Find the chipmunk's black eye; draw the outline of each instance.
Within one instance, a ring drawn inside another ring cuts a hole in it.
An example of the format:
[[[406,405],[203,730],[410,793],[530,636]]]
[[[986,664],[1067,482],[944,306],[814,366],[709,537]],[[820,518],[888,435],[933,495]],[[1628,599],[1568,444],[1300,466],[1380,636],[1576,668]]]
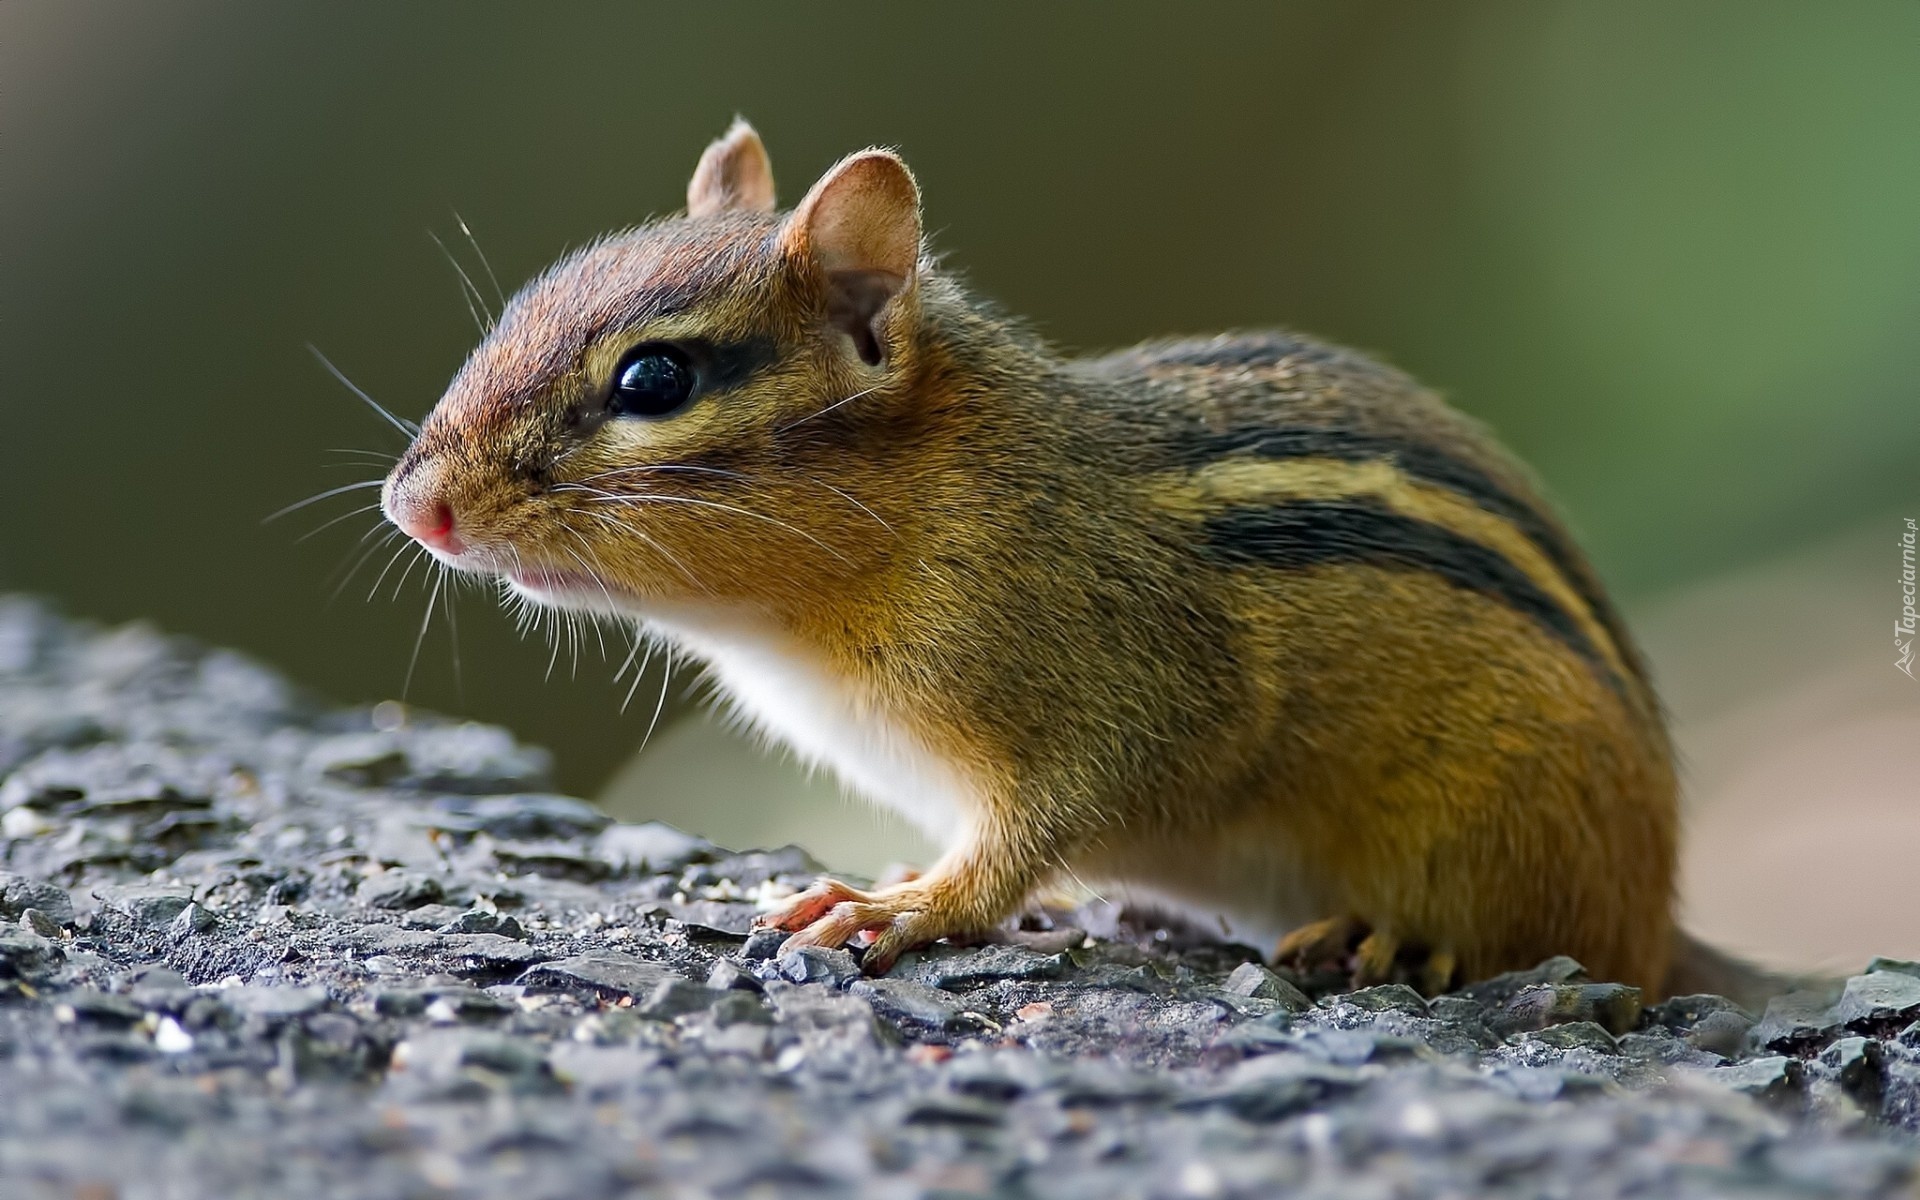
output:
[[[615,371],[613,388],[608,402],[610,410],[617,415],[656,419],[672,415],[686,406],[693,394],[695,382],[694,373],[683,355],[672,347],[651,344],[639,346],[628,352]]]

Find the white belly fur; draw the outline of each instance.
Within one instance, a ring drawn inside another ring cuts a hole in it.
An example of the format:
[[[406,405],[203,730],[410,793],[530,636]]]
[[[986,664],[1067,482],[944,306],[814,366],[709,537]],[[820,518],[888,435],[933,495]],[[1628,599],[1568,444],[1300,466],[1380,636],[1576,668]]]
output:
[[[852,791],[903,816],[947,848],[960,839],[976,808],[975,793],[959,771],[783,634],[749,618],[709,612],[662,614],[656,610],[645,615],[645,627],[703,662],[736,714],[764,735],[788,748],[807,764],[829,769]],[[1119,853],[1094,853],[1077,864],[1108,900],[1179,913],[1237,940],[1267,947],[1290,927],[1331,914],[1306,886],[1290,848],[1277,844],[1273,829],[1231,830],[1197,843],[1132,847]]]
[[[737,715],[768,737],[786,746],[807,764],[829,769],[852,791],[905,817],[942,845],[951,846],[965,828],[974,809],[973,792],[955,768],[783,634],[749,618],[700,613],[648,614],[645,626],[703,662]]]

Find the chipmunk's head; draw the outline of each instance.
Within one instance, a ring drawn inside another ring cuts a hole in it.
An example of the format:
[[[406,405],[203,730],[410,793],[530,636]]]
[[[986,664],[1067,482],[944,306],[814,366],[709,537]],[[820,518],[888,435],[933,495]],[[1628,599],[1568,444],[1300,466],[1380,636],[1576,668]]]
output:
[[[898,157],[877,149],[850,156],[820,179],[791,213],[779,215],[766,151],[751,127],[738,123],[702,156],[689,186],[686,212],[601,240],[555,264],[516,295],[451,384],[386,482],[381,500],[388,518],[450,566],[502,578],[525,598],[564,607],[645,613],[653,601],[770,602],[865,566],[883,550],[888,525],[862,501],[860,465],[893,422],[912,362],[921,270],[919,200],[914,179]]]

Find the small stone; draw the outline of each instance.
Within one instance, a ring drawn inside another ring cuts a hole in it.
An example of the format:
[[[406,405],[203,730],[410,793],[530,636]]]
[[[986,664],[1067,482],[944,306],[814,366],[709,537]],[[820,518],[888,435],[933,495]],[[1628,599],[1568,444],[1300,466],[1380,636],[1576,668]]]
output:
[[[492,932],[492,921],[483,921],[488,927],[484,929],[461,930],[451,927],[469,910],[457,905],[442,903],[428,903],[415,908],[399,910],[398,922],[404,927],[412,929],[430,929],[449,932]]]
[[[95,889],[93,894],[107,910],[118,913],[149,929],[159,930],[168,929],[176,917],[193,902],[193,889],[185,886],[151,885],[105,885]]]
[[[1871,961],[1866,969],[1867,974],[1886,972],[1902,974],[1920,978],[1920,962],[1877,957]]]
[[[678,1017],[703,1011],[727,993],[674,976],[662,980],[644,1002],[636,1007],[634,1011],[644,1017],[657,1020],[672,1020]]]
[[[1506,973],[1457,989],[1457,993],[1468,997],[1485,1006],[1496,1008],[1503,1006],[1523,988],[1538,985],[1588,982],[1584,966],[1572,958],[1564,955],[1550,958],[1530,970]]]
[[[854,982],[850,994],[866,999],[877,1013],[893,1021],[940,1030],[972,1024],[963,1017],[964,1010],[960,1001],[950,992],[908,979],[881,978]]]
[[[0,838],[12,841],[24,841],[51,832],[58,827],[56,823],[34,809],[22,805],[0,812]]]
[[[1295,986],[1259,963],[1248,962],[1240,965],[1228,976],[1223,986],[1225,991],[1240,996],[1278,1002],[1284,1010],[1295,1013],[1303,1012],[1313,1007],[1311,1000]]]
[[[1834,1078],[1847,1094],[1869,1106],[1877,1105],[1881,1089],[1884,1052],[1878,1042],[1861,1036],[1849,1036],[1837,1040],[1822,1052],[1817,1061],[1834,1073]]]
[[[462,911],[453,919],[444,921],[435,927],[439,933],[467,933],[494,934],[511,937],[525,937],[525,932],[517,920],[510,916],[504,917],[497,913],[485,909],[475,908]],[[509,927],[515,932],[506,932]]]
[[[1805,1066],[1798,1061],[1784,1056],[1769,1056],[1710,1070],[1705,1074],[1715,1082],[1742,1094],[1773,1104],[1783,1104],[1798,1101],[1805,1092]]]
[[[860,969],[849,951],[815,946],[803,946],[779,956],[776,965],[782,977],[796,983],[824,983],[841,988],[860,976]]]
[[[718,990],[744,990],[758,993],[764,989],[758,978],[742,969],[739,965],[724,958],[714,963],[705,986]]]
[[[423,876],[404,871],[388,871],[368,878],[357,887],[356,897],[361,903],[378,909],[399,910],[411,909],[442,901],[445,893],[440,881],[430,876]]]
[[[1662,1027],[1656,1027],[1656,1031],[1628,1033],[1617,1039],[1617,1053],[1622,1056],[1646,1062],[1666,1065],[1683,1064],[1699,1066],[1720,1066],[1720,1056],[1697,1049],[1689,1042]]]
[[[0,928],[0,979],[10,978],[31,980],[43,977],[56,968],[64,959],[64,952],[58,943],[30,931],[16,927],[12,929]]]
[[[23,929],[44,938],[55,939],[61,935],[61,924],[40,909],[28,907],[20,913],[20,924]]]
[[[789,935],[781,930],[767,928],[752,930],[747,936],[740,952],[743,959],[753,961],[769,960],[775,958]]]
[[[168,937],[176,942],[185,940],[210,929],[217,923],[214,915],[197,903],[190,903],[175,916],[168,928]]]
[[[161,1053],[167,1055],[177,1055],[189,1052],[194,1048],[195,1040],[173,1016],[167,1016],[160,1019],[154,1029],[153,1038],[154,1047]]]
[[[0,872],[0,917],[18,918],[29,908],[38,910],[60,927],[73,923],[75,912],[71,897],[65,889],[53,884],[8,872]]]
[[[1543,1045],[1562,1050],[1585,1049],[1608,1055],[1617,1054],[1618,1046],[1613,1036],[1600,1024],[1590,1021],[1573,1021],[1518,1035],[1519,1040]]]
[[[1664,1026],[1677,1032],[1685,1032],[1710,1014],[1722,1011],[1732,1011],[1744,1015],[1751,1024],[1753,1015],[1732,1000],[1722,996],[1710,994],[1698,994],[1671,997],[1646,1009],[1646,1017],[1650,1024]]]
[[[1738,1057],[1754,1024],[1751,1018],[1741,1010],[1729,1008],[1703,1015],[1684,1036],[1687,1043],[1700,1050],[1730,1058]]]
[[[1753,1044],[1763,1049],[1775,1051],[1789,1050],[1817,1040],[1836,1026],[1829,996],[1817,992],[1793,992],[1773,997],[1760,1020],[1750,1034]]]
[[[1832,1024],[1853,1027],[1908,1020],[1920,1015],[1920,977],[1892,971],[1882,971],[1848,978],[1838,1001],[1834,1003],[1830,1015]]]
[[[1065,955],[1043,955],[1017,946],[996,944],[949,952],[939,946],[926,953],[910,969],[912,977],[930,985],[950,991],[965,991],[1003,980],[1029,981],[1059,978],[1067,967]],[[896,973],[907,974],[907,970],[896,966]]]
[[[540,964],[523,973],[517,982],[529,986],[542,986],[564,990],[589,990],[602,996],[629,997],[637,1001],[651,995],[661,982],[678,974],[669,967],[615,951],[601,951]]]
[[[1338,1001],[1372,1012],[1398,1011],[1420,1016],[1428,1014],[1428,1007],[1424,998],[1410,986],[1394,983],[1362,989],[1336,997]]]
[[[1595,1023],[1616,1036],[1638,1026],[1642,1010],[1640,989],[1619,984],[1541,983],[1524,986],[1516,991],[1488,1021],[1488,1027],[1501,1036],[1544,1029],[1555,1025],[1583,1021]]]

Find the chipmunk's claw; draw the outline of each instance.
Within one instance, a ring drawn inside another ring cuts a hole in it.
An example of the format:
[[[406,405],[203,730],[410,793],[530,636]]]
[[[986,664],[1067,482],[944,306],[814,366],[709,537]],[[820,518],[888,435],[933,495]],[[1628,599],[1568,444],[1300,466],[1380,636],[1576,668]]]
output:
[[[926,909],[926,899],[911,883],[869,894],[828,878],[793,897],[780,908],[757,919],[756,927],[781,929],[793,933],[781,946],[780,954],[805,946],[841,948],[865,934],[874,935],[862,958],[862,969],[869,974],[883,974],[903,952],[928,944],[951,931],[938,927],[938,919]]]
[[[831,878],[822,880],[789,898],[783,905],[755,919],[753,927],[795,932],[805,929],[817,922],[836,906],[847,903],[870,903],[874,897]]]

